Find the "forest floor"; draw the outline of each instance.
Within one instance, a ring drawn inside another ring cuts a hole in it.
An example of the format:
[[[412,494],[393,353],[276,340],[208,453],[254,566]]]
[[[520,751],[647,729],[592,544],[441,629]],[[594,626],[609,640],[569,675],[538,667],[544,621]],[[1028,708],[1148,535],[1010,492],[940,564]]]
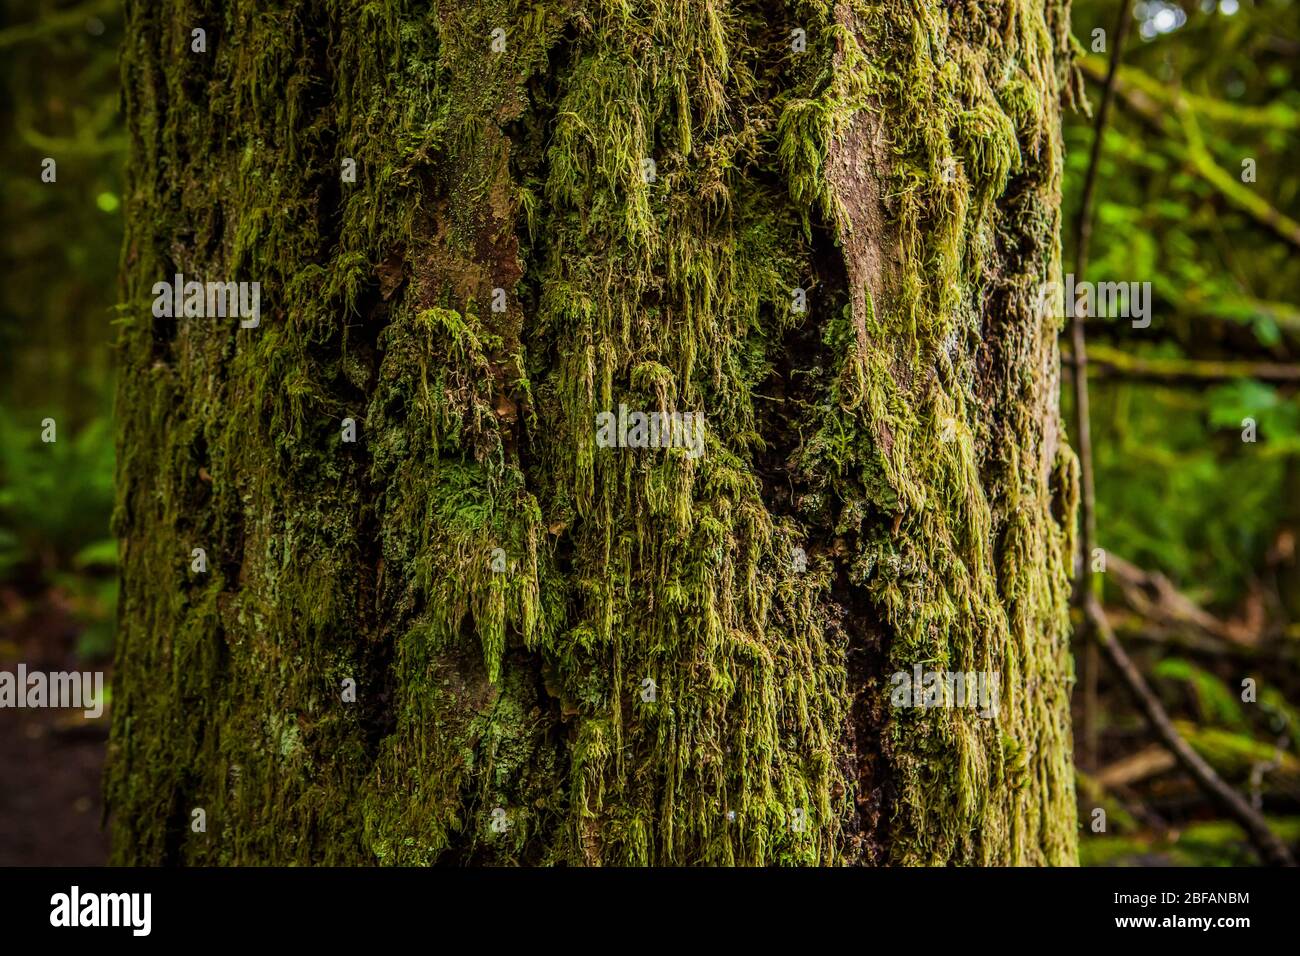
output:
[[[101,825],[103,806],[101,782],[108,732],[108,713],[88,721],[79,710],[0,708],[0,866],[68,866],[101,865],[107,863],[109,840]],[[28,600],[11,590],[0,590],[0,670],[14,672],[19,661],[26,663],[29,671],[61,671],[108,670],[104,664],[89,665],[78,659],[76,649],[80,626],[55,590]]]

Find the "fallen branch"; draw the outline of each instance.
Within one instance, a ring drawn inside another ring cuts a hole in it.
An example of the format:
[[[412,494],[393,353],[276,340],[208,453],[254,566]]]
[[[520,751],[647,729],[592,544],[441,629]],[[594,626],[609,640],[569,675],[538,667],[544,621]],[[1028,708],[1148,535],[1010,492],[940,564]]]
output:
[[[1090,620],[1096,640],[1137,701],[1148,721],[1161,740],[1204,791],[1242,826],[1266,863],[1277,866],[1295,866],[1295,862],[1288,848],[1268,826],[1262,815],[1231,787],[1225,783],[1208,763],[1181,736],[1158,700],[1117,639],[1101,606],[1090,591],[1085,596],[1084,610]]]
[[[1126,643],[1136,642],[1173,648],[1184,653],[1214,659],[1228,658],[1245,662],[1258,661],[1263,653],[1261,646],[1236,644],[1222,640],[1191,626],[1155,623],[1138,613],[1110,608],[1107,614],[1118,637]],[[1270,653],[1277,653],[1285,660],[1295,663],[1298,655],[1295,651],[1288,652],[1288,645],[1283,643],[1269,649]]]
[[[1150,777],[1163,773],[1177,766],[1176,757],[1166,748],[1157,744],[1153,744],[1138,751],[1128,755],[1100,769],[1095,776],[1096,783],[1108,790],[1142,781]]]
[[[1238,623],[1224,621],[1206,611],[1176,588],[1163,573],[1146,571],[1109,552],[1106,557],[1106,571],[1109,579],[1117,585],[1129,607],[1153,623],[1165,628],[1187,628],[1196,630],[1228,643],[1253,648],[1259,643],[1260,635],[1257,629]]]

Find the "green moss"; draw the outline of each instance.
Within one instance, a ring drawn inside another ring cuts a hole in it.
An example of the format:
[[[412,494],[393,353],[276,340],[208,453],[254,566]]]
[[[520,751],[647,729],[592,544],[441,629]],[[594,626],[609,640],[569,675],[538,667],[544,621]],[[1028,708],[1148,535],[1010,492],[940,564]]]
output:
[[[1047,258],[999,265],[990,238],[996,230],[1033,229],[1056,216],[1060,146],[1052,117],[1027,95],[1008,89],[1004,111],[987,77],[1002,77],[1022,62],[1043,88],[1052,89],[1054,50],[1038,14],[1018,6],[1021,26],[1002,31],[955,13],[940,20],[886,9],[857,14],[862,48],[880,52],[890,65],[872,75],[873,109],[883,114],[894,157],[881,191],[893,199],[902,259],[888,275],[850,270],[849,281],[867,284],[857,322],[866,333],[856,348],[839,349],[841,370],[819,428],[800,459],[806,477],[845,508],[839,527],[860,533],[853,577],[868,591],[890,632],[889,669],[991,670],[1000,676],[1004,699],[998,720],[987,721],[957,709],[896,711],[887,735],[901,788],[891,832],[895,862],[1071,862],[1074,856],[1072,781],[1064,717],[1070,672],[1064,644],[1073,501],[1057,512],[1041,461],[1054,463],[1057,452],[1041,431],[1043,408],[1056,426],[1054,380],[1013,380],[990,387],[981,381],[971,344],[998,315],[978,306],[994,294],[1014,304],[1013,321],[1025,321],[1025,356],[1052,354],[1052,333],[1026,309],[1029,293],[1056,265]],[[863,223],[837,221],[843,243]],[[1000,271],[1014,274],[994,289],[988,276]],[[1008,197],[1013,174],[1029,178]],[[1027,816],[1026,807],[1043,805],[1051,812]],[[1052,238],[1038,234],[1050,256]],[[1044,367],[1030,358],[1026,371]]]
[[[124,70],[131,133],[117,532],[126,542],[110,789],[119,862],[273,862],[718,864],[1072,862],[1074,853],[1064,639],[1069,522],[1046,478],[1059,461],[1050,331],[1029,320],[1030,290],[1053,269],[1060,166],[1055,101],[1065,50],[1055,19],[1020,1],[1000,10],[797,3],[775,26],[768,5],[435,4],[427,13],[389,2],[263,11],[239,3],[211,27],[210,56],[191,57],[178,27],[198,16],[184,3],[132,4]],[[997,722],[956,711],[887,712],[884,679],[914,663],[998,672],[1007,693]],[[151,283],[180,272],[262,282],[262,326],[151,319]],[[596,448],[595,416],[624,402],[637,409],[704,413],[706,454]],[[857,792],[867,762],[891,781],[887,798]],[[209,549],[209,578],[190,576],[185,559],[195,545]],[[209,836],[185,828],[192,805],[208,809]],[[858,800],[884,799],[880,822],[863,823]],[[996,234],[1024,235],[1027,253],[999,251]],[[871,672],[850,677],[852,655],[875,655]],[[357,703],[341,702],[341,679],[357,680]],[[358,442],[340,441],[341,419],[357,422]],[[790,49],[792,27],[808,31],[807,51]],[[343,158],[356,160],[356,183],[340,181]]]

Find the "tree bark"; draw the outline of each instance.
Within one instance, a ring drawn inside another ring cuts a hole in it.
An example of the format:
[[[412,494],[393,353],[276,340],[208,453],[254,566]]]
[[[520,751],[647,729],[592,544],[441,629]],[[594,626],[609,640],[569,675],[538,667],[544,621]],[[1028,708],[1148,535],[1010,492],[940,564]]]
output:
[[[131,142],[120,342],[118,510],[123,576],[108,789],[118,863],[1073,864],[1076,859],[1067,609],[1078,471],[1058,417],[1058,321],[1038,309],[1040,283],[1060,279],[1060,103],[1074,94],[1066,7],[1057,0],[991,6],[737,3],[287,3],[130,1],[123,73]],[[261,321],[153,315],[154,285],[187,280],[260,283]],[[703,415],[702,447],[600,447],[598,415],[630,411]],[[916,669],[991,676],[997,709],[897,705],[895,675]]]

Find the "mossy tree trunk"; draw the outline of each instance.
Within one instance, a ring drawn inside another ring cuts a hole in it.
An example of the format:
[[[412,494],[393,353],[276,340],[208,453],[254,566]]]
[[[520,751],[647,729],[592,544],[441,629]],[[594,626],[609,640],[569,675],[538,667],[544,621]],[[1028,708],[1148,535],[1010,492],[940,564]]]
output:
[[[1058,418],[1057,322],[1035,308],[1040,283],[1059,278],[1060,108],[1074,89],[1066,9],[1059,0],[994,3],[556,2],[129,2],[123,73],[131,139],[120,351],[118,512],[123,577],[108,788],[118,862],[749,864],[785,863],[1070,864],[1076,857],[1066,612],[1075,470]],[[177,273],[201,281],[261,282],[260,325],[224,318],[154,318],[152,287]],[[704,413],[703,455],[686,448],[598,448],[595,417],[622,404],[633,410]],[[891,674],[928,670],[994,674],[998,712],[892,706]]]

